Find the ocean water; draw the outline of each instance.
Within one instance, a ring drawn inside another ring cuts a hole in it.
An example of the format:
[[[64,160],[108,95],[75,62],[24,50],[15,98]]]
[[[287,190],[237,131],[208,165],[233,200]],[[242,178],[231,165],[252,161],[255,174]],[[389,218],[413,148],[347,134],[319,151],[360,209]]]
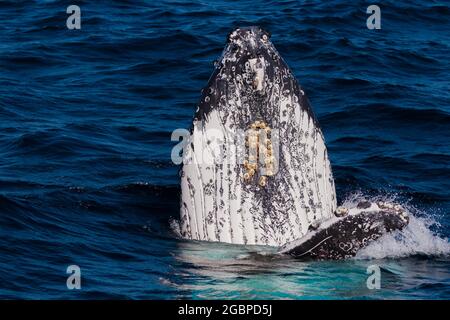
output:
[[[223,298],[312,299],[450,299],[450,129],[450,3],[446,1],[382,1],[381,8],[381,30],[367,30],[367,1],[225,1],[75,1],[81,7],[81,30],[66,29],[68,1],[5,1],[0,1],[0,299],[136,299]],[[335,176],[339,203],[350,203],[362,199],[395,199],[407,207],[413,218],[406,231],[386,236],[362,251],[355,259],[335,262],[307,262],[263,254],[267,248],[183,241],[177,237],[179,190],[178,167],[172,164],[170,135],[175,128],[189,128],[198,99],[224,46],[227,34],[236,26],[260,25],[272,33],[272,41],[306,90],[324,132]],[[81,290],[66,289],[66,267],[77,264],[81,269]],[[366,285],[367,268],[373,264],[381,268],[381,289],[369,290]]]

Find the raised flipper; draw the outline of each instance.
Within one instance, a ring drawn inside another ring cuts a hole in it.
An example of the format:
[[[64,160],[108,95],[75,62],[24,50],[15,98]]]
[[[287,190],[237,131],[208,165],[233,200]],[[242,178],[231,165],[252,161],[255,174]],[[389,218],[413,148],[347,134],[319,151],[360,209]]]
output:
[[[366,246],[371,242],[390,232],[403,229],[408,223],[409,219],[405,211],[401,206],[389,203],[379,202],[380,203],[361,202],[357,207],[349,209],[338,208],[337,214],[343,216],[334,218],[321,224],[316,230],[312,230],[306,236],[285,245],[278,252],[302,259],[317,259],[321,260],[330,259],[343,259],[355,256],[358,251]]]

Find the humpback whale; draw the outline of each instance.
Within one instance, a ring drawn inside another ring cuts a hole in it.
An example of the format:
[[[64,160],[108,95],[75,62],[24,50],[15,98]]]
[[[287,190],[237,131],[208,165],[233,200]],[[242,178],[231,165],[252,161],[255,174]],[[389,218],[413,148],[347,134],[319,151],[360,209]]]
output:
[[[324,137],[305,92],[270,40],[270,34],[259,27],[236,28],[229,34],[226,46],[221,56],[216,62],[214,71],[202,93],[193,121],[188,142],[183,151],[183,165],[181,169],[180,229],[183,238],[204,241],[214,241],[247,245],[263,245],[280,247],[280,252],[294,256],[324,259],[344,258],[355,254],[357,250],[384,233],[403,228],[407,223],[404,210],[387,210],[395,204],[363,204],[353,209],[338,207],[333,176]],[[353,249],[347,250],[350,242]]]

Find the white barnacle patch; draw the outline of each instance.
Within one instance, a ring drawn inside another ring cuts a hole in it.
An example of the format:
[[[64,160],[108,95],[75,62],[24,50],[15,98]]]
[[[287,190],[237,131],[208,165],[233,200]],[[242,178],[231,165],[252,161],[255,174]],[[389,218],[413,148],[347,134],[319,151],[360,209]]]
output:
[[[342,217],[347,215],[349,211],[348,208],[340,206],[336,209],[335,214],[338,217]]]
[[[264,89],[265,67],[265,62],[263,58],[255,58],[253,59],[249,59],[248,64],[249,62],[249,68],[254,76],[253,79],[253,85],[254,89],[258,91],[262,91]]]
[[[347,252],[351,250],[353,247],[353,246],[352,242],[348,242],[346,243],[343,242],[339,243],[339,248]]]

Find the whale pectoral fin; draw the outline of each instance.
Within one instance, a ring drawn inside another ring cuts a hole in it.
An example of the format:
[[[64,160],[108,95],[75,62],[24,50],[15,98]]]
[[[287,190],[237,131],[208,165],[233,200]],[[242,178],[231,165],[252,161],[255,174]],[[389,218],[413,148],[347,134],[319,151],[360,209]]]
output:
[[[397,210],[377,209],[379,210],[366,210],[354,208],[351,213],[344,217],[334,218],[324,222],[317,230],[311,232],[304,237],[287,244],[280,249],[279,253],[287,254],[296,258],[307,259],[317,259],[321,260],[330,259],[343,259],[355,256],[358,251],[387,233],[397,230],[403,229],[408,223],[405,213]]]

